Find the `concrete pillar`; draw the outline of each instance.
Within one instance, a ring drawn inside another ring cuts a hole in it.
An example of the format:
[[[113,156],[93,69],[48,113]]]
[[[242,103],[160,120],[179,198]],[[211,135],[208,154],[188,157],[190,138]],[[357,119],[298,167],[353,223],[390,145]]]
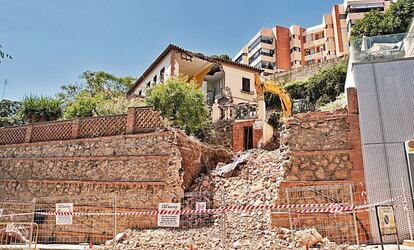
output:
[[[126,131],[127,134],[133,134],[134,132],[135,112],[136,114],[135,109],[134,107],[129,107],[127,111]]]
[[[262,121],[265,121],[266,119],[266,108],[264,99],[264,95],[259,95],[257,99],[258,99],[258,111],[257,109],[258,115],[258,119]]]
[[[350,114],[357,114],[359,113],[358,104],[357,92],[356,88],[352,87],[346,89],[347,98],[348,112]]]
[[[80,123],[80,119],[78,118],[73,120],[72,121],[72,132],[71,130],[72,139],[74,139],[78,138],[79,134]]]
[[[212,106],[212,121],[214,122],[218,122],[216,121],[220,120],[220,118],[221,114],[219,106],[217,102],[217,100],[215,100],[214,104]]]
[[[28,125],[27,125],[25,137],[25,142],[27,143],[31,142],[32,137],[33,125],[34,124],[30,124]]]

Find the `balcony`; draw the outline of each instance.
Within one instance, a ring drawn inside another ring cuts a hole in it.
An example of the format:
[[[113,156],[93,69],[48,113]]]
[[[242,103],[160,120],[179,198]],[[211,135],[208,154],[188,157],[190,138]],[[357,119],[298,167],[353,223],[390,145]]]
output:
[[[407,57],[414,57],[414,33],[401,33],[399,34],[393,34],[380,36],[370,37],[366,37],[361,39],[355,40],[352,44],[352,48],[353,62],[378,62],[385,61]]]
[[[257,119],[258,115],[257,106],[258,105],[245,103],[241,103],[239,104],[217,105],[212,105],[212,110],[217,109],[216,113],[220,114],[218,118],[217,116],[215,119],[220,120],[238,120]]]
[[[324,57],[324,51],[320,51],[322,52],[317,52],[312,54],[306,55],[305,56],[305,61],[313,60],[315,59],[319,59],[323,57]]]
[[[319,46],[320,46],[324,44],[326,39],[325,38],[321,38],[319,39],[310,41],[306,41],[306,43],[304,43],[304,47],[305,49],[308,48]]]

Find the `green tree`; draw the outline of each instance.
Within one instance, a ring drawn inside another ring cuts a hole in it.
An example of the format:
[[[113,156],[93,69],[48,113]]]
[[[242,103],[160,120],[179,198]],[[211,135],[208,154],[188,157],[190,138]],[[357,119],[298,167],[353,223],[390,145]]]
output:
[[[21,104],[18,113],[19,117],[26,122],[32,123],[34,122],[38,122],[51,121],[56,120],[62,117],[62,103],[60,99],[50,97],[46,96],[40,96],[30,95],[24,97],[21,102]]]
[[[184,78],[170,77],[162,84],[160,84],[148,90],[148,94],[145,100],[146,103],[153,106],[165,117],[168,117],[173,126],[177,126],[184,130],[188,134],[193,135],[206,126],[208,115],[205,96],[197,87],[194,82],[188,82],[188,79]]]
[[[58,93],[58,97],[64,102],[64,117],[67,119],[77,117],[88,117],[101,114],[97,111],[101,105],[107,106],[107,104],[112,102],[111,99],[123,98],[126,100],[125,94],[134,83],[134,78],[130,77],[118,77],[103,71],[91,72],[93,71],[85,71],[80,77],[83,81],[80,83],[72,84],[68,84],[61,86],[61,92]],[[117,114],[118,111],[114,110],[114,112],[108,114]]]
[[[96,115],[101,116],[111,115],[116,114],[124,114],[126,113],[128,108],[131,107],[135,107],[144,106],[144,103],[142,99],[136,98],[128,99],[124,97],[126,96],[118,96],[98,103],[98,104],[95,109],[96,113]]]
[[[63,115],[65,119],[68,119],[78,117],[91,117],[95,115],[96,113],[96,108],[101,98],[100,96],[93,96],[89,93],[85,91],[82,91],[82,92],[75,96],[73,100],[68,103],[65,108],[64,113]]]
[[[406,32],[411,22],[414,17],[414,0],[398,0],[397,2],[391,3],[390,7],[387,11],[383,12],[377,11],[379,10],[374,10],[366,14],[363,19],[357,20],[351,31],[351,40],[355,41],[355,39],[361,38],[364,36],[370,37],[374,36],[390,34],[402,33]]]
[[[227,54],[214,54],[216,55],[212,55],[209,57],[213,58],[225,60],[231,60],[230,56]]]
[[[17,125],[21,123],[21,121],[16,115],[20,105],[20,102],[16,101],[6,100],[1,100],[0,103],[0,127],[5,127],[10,126]]]

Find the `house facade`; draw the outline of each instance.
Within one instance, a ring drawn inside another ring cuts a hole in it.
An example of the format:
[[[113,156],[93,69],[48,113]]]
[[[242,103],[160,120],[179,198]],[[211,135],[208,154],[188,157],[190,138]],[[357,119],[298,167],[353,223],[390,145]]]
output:
[[[145,97],[148,89],[162,83],[166,79],[173,76],[182,77],[186,77],[190,80],[194,80],[198,86],[206,96],[209,105],[213,104],[215,100],[237,104],[243,103],[252,104],[257,104],[257,97],[254,83],[256,75],[260,74],[261,70],[253,67],[228,60],[214,58],[206,56],[201,53],[192,52],[170,44],[156,59],[139,78],[131,89],[127,93],[128,97],[137,96]]]
[[[212,106],[212,114],[216,127],[218,145],[225,145],[235,151],[243,150],[257,147],[263,136],[264,127],[263,119],[259,119],[259,102],[263,105],[263,98],[259,101],[255,87],[255,81],[261,73],[260,69],[247,65],[234,62],[230,60],[219,59],[206,56],[201,53],[192,52],[181,48],[175,45],[170,44],[141,75],[127,94],[129,98],[136,96],[145,97],[149,89],[164,82],[168,77],[185,77],[189,80],[193,80],[206,96],[208,105]]]

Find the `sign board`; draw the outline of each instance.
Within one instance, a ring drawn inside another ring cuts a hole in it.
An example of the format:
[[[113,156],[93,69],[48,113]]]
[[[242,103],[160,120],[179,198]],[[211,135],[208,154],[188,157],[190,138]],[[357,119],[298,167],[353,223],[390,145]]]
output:
[[[397,230],[395,222],[394,212],[392,206],[378,206],[377,209],[379,222],[380,230],[382,235],[392,235],[397,234]]]
[[[0,208],[0,217],[2,217],[3,211],[4,210]]]
[[[158,214],[158,227],[179,227],[180,217],[180,215],[164,214]],[[168,211],[180,211],[181,207],[181,203],[159,203],[159,211],[165,210]]]
[[[206,210],[207,206],[206,207],[206,202],[196,202],[196,210]]]
[[[60,215],[56,214],[56,225],[72,225],[73,219],[73,203],[56,203],[56,213],[72,213],[69,215]]]

